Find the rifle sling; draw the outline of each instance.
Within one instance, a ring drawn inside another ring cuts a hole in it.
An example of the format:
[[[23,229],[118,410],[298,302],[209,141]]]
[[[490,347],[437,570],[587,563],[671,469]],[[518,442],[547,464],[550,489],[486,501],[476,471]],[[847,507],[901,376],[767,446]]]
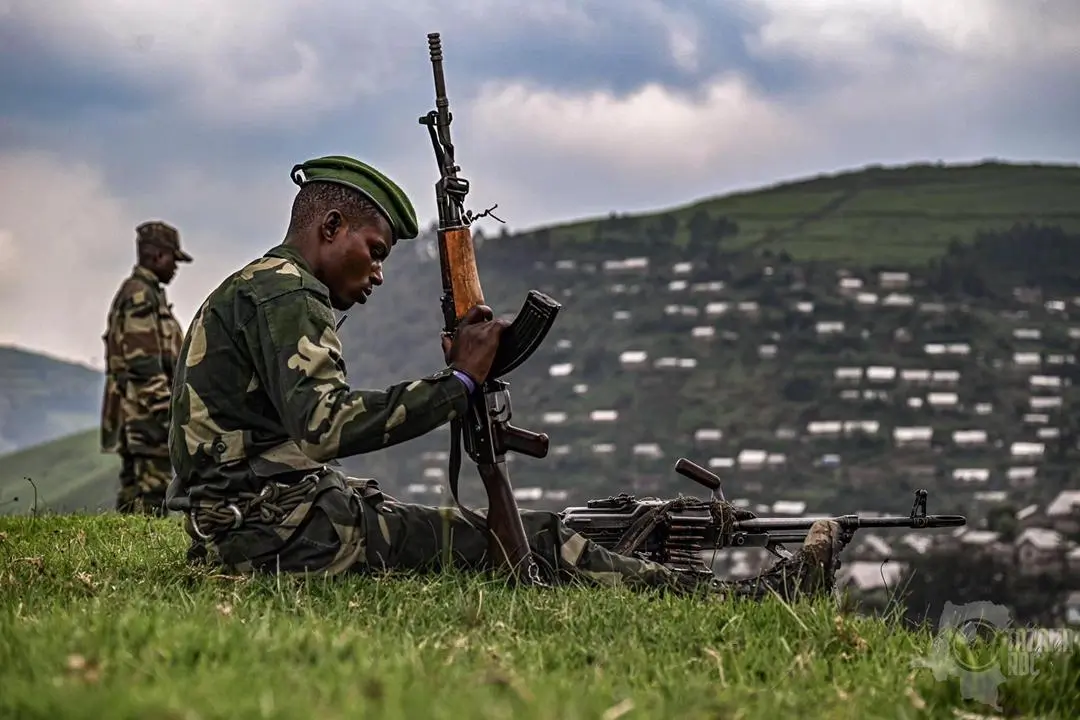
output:
[[[465,507],[458,498],[458,482],[462,459],[462,425],[463,419],[459,417],[450,421],[450,432],[451,436],[449,456],[448,483],[452,497],[457,507],[468,522],[486,535],[487,531],[487,522],[485,518],[477,513]]]

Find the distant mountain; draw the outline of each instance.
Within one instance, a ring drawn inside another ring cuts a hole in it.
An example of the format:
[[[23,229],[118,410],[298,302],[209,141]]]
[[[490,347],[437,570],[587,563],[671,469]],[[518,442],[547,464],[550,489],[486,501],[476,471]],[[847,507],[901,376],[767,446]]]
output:
[[[667,211],[593,219],[483,238],[477,255],[485,298],[498,314],[513,315],[531,287],[545,291],[564,305],[551,335],[531,361],[510,376],[515,424],[551,435],[551,455],[542,461],[516,456],[510,466],[516,488],[545,488],[523,506],[555,508],[623,490],[664,494],[700,492],[670,469],[682,454],[727,476],[727,497],[768,504],[781,499],[807,503],[807,512],[908,511],[912,487],[930,487],[931,512],[969,511],[988,502],[1022,502],[1077,485],[1075,389],[1080,336],[1080,167],[987,163],[970,166],[923,165],[848,172],[705,200]],[[379,388],[441,368],[438,263],[428,237],[397,247],[386,265],[386,282],[365,306],[350,311],[341,331],[351,384]],[[424,502],[442,502],[448,432],[444,429],[405,445],[343,460],[346,471],[379,479],[388,492]],[[115,481],[87,434],[63,440],[72,459],[56,497],[72,498],[101,471],[99,502],[110,502]],[[54,448],[46,444],[18,456],[0,457],[0,503],[26,474],[51,477]],[[482,489],[467,459],[462,478],[466,503],[483,503]],[[94,425],[100,396],[100,378],[83,395]],[[1038,374],[1059,378],[1060,388],[1032,384]],[[1039,446],[1041,455],[1013,458],[1011,451]],[[473,193],[493,198],[497,188]]]
[[[0,454],[14,451],[97,426],[104,380],[101,372],[82,365],[52,358],[28,350],[0,345]]]

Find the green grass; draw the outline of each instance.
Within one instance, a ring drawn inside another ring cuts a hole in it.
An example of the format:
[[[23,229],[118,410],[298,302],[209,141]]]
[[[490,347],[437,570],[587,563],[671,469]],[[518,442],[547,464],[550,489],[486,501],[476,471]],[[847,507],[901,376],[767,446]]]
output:
[[[989,162],[972,165],[919,165],[846,171],[702,200],[684,206],[635,215],[644,222],[672,214],[680,223],[674,242],[684,244],[688,239],[687,221],[699,210],[733,219],[739,224],[740,234],[723,242],[728,247],[785,250],[797,259],[825,259],[849,261],[858,264],[889,263],[905,265],[921,263],[942,253],[953,239],[969,242],[978,231],[1005,230],[1017,222],[1031,221],[1059,225],[1068,232],[1080,232],[1080,166],[1028,165]],[[551,227],[553,240],[575,243],[589,242],[601,220],[591,218]]]
[[[839,615],[831,604],[727,603],[571,587],[545,592],[509,590],[475,577],[301,579],[224,577],[183,564],[184,537],[174,521],[109,516],[0,519],[0,716],[24,718],[452,718],[755,718],[788,717],[871,718],[964,717],[963,712],[987,714],[984,706],[963,703],[955,683],[937,682],[928,670],[912,670],[912,661],[930,652],[931,632],[906,632],[881,620]],[[1080,653],[1041,667],[1038,676],[1010,678],[1001,688],[1001,699],[1011,715],[1069,717],[1080,702]]]
[[[37,508],[63,512],[91,511],[113,506],[115,490],[118,486],[119,458],[115,455],[100,453],[98,449],[98,430],[91,430],[78,433],[0,457],[0,514],[26,513],[34,508],[35,486],[37,494]],[[26,480],[27,476],[33,480],[33,486]]]

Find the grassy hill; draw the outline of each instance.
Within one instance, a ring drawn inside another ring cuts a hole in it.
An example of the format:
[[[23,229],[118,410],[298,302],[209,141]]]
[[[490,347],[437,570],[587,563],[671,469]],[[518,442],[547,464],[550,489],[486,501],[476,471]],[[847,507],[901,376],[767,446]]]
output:
[[[0,457],[0,514],[20,514],[30,511],[34,506],[36,488],[38,509],[61,513],[92,511],[113,508],[118,482],[119,460],[116,456],[99,453],[97,429],[74,434]],[[26,481],[27,476],[33,480],[33,485]]]
[[[635,594],[623,588],[606,590],[573,586],[546,591],[512,590],[482,578],[451,573],[429,577],[250,578],[226,576],[184,565],[185,542],[179,523],[113,516],[90,518],[0,518],[0,715],[23,718],[455,718],[723,718],[818,717],[841,718],[980,718],[993,713],[987,705],[964,698],[957,677],[934,677],[955,657],[1005,672],[996,693],[1004,717],[1071,718],[1080,702],[1080,650],[1057,646],[1036,657],[1029,675],[1005,662],[1017,652],[1004,634],[979,642],[954,641],[951,658],[934,645],[936,628],[899,626],[894,620],[851,615],[824,601],[784,604],[771,598],[760,604]],[[936,658],[943,668],[923,669]]]
[[[44,356],[24,349],[0,346],[0,453],[10,452],[98,425],[103,379],[100,372],[84,366]]]
[[[607,226],[621,225],[631,237],[635,228],[651,224],[675,229],[670,234],[676,246],[690,245],[694,216],[726,217],[738,224],[738,231],[725,246],[787,252],[797,259],[831,259],[862,264],[886,263],[903,265],[918,264],[943,253],[951,241],[969,242],[978,231],[1005,230],[1016,222],[1033,221],[1058,225],[1070,232],[1080,231],[1080,166],[1019,164],[988,162],[972,165],[915,164],[903,167],[873,167],[820,176],[694,202],[678,208],[605,220],[589,219],[539,230],[550,234],[553,242],[590,242]]]
[[[543,289],[564,305],[550,338],[530,362],[511,376],[515,424],[550,434],[552,451],[546,460],[510,457],[515,487],[544,489],[548,496],[522,504],[552,509],[629,488],[640,493],[697,492],[670,467],[683,454],[727,476],[727,495],[766,509],[778,499],[807,502],[807,512],[907,511],[914,487],[930,487],[931,512],[963,512],[975,517],[992,504],[1042,502],[1065,487],[1077,487],[1074,401],[1080,310],[1069,285],[1080,273],[1080,168],[989,163],[962,167],[928,165],[846,172],[701,201],[663,212],[600,218],[484,239],[477,254],[485,297],[499,314],[513,315],[530,288]],[[397,248],[386,266],[387,282],[362,309],[353,310],[341,330],[351,383],[374,388],[433,372],[441,366],[438,266],[422,240]],[[344,460],[348,472],[380,479],[389,492],[425,502],[440,502],[449,433],[442,430],[403,446]],[[24,455],[16,468],[0,457],[0,483],[48,476],[53,453],[47,446]],[[64,477],[81,488],[103,460],[85,439],[88,456]],[[901,449],[894,432],[931,426],[932,440]],[[463,480],[465,502],[482,503],[482,488],[467,463]],[[1045,453],[1032,461],[1011,457],[1011,447],[1022,442],[1043,443]],[[954,432],[985,430],[983,446],[956,445]],[[1060,388],[1033,387],[1031,376],[1042,372],[1064,381]],[[844,428],[834,436],[809,432],[815,421]],[[1038,466],[1035,480],[1013,478],[1018,466]],[[976,482],[957,479],[957,472],[973,469],[989,474]],[[880,271],[905,271],[907,283],[886,281]],[[893,369],[891,378],[870,378],[869,367]],[[1016,352],[1037,355],[1036,364],[1017,365]],[[860,370],[855,381],[837,376],[840,367]],[[616,411],[613,421],[595,420],[594,411]],[[742,460],[768,458],[757,470]],[[1058,396],[1057,407],[1033,397]]]

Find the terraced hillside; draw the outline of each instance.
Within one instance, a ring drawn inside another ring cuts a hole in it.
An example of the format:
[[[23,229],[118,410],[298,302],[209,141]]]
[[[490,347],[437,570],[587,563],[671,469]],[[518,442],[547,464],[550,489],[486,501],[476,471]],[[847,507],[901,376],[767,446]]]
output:
[[[1065,487],[1077,487],[1073,403],[1080,289],[1069,286],[1080,274],[1080,168],[987,165],[964,168],[923,167],[864,171],[711,200],[662,214],[604,219],[487,238],[478,250],[485,297],[498,313],[513,315],[529,288],[543,289],[565,305],[552,335],[532,361],[511,376],[515,423],[551,435],[551,453],[547,459],[512,458],[511,469],[524,506],[559,507],[625,489],[663,494],[698,491],[670,470],[677,456],[687,455],[727,476],[727,495],[753,504],[819,512],[872,510],[907,511],[914,486],[930,487],[931,511],[976,514],[999,503],[1045,502]],[[439,272],[426,240],[397,248],[388,265],[388,280],[365,307],[350,314],[341,331],[353,385],[379,388],[439,369]],[[446,430],[399,447],[343,461],[353,474],[380,478],[388,492],[435,503],[445,482]],[[483,502],[479,484],[467,463],[463,479],[467,502]],[[0,491],[11,475],[0,457]]]
[[[64,436],[76,431],[97,426],[103,382],[101,374],[91,368],[55,359],[14,347],[0,347],[0,453],[10,452]]]
[[[831,259],[849,262],[905,264],[920,263],[939,255],[952,240],[967,242],[979,231],[1005,230],[1017,222],[1035,221],[1059,226],[1068,232],[1080,232],[1080,169],[1076,166],[1019,165],[989,162],[973,165],[918,164],[894,168],[873,167],[779,184],[773,187],[702,200],[677,209],[638,215],[623,215],[603,221],[591,219],[540,230],[554,242],[589,243],[601,234],[640,238],[642,229],[651,226],[650,237],[679,246],[715,245],[719,238],[726,247],[789,252],[796,259]]]

